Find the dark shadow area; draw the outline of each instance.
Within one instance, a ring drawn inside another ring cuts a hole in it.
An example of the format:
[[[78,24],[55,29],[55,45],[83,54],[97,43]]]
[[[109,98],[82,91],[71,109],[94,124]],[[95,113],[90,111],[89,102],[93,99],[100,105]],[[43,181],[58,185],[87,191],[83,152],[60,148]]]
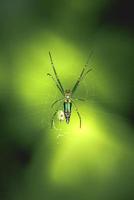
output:
[[[34,155],[35,144],[33,145],[30,144],[30,145],[21,144],[17,141],[13,141],[13,137],[10,141],[8,137],[8,141],[1,141],[0,144],[1,145],[0,150],[0,182],[1,194],[1,198],[2,200],[7,198],[8,190],[9,192],[9,187],[16,182],[18,182],[19,185],[22,180],[23,180],[23,176],[27,167],[30,167],[32,161],[33,153]]]
[[[33,159],[35,159],[38,150],[42,141],[42,137],[44,140],[44,136],[46,136],[44,127],[42,128],[38,122],[33,124],[33,119],[32,115],[27,115],[28,112],[25,112],[24,107],[14,99],[8,94],[2,99],[0,103],[0,120],[1,124],[0,135],[0,199],[4,200],[6,199],[10,199],[10,187],[15,193],[16,187],[21,187],[21,185],[25,179],[25,174],[27,170],[31,170],[33,163]],[[43,154],[44,156],[44,161],[48,159],[48,154],[45,150]],[[44,141],[44,145],[46,145],[46,141]],[[44,168],[45,171],[45,165]]]
[[[104,26],[110,26],[119,28],[123,28],[125,30],[130,31],[128,32],[134,31],[134,18],[133,5],[133,1],[131,0],[117,0],[119,1],[114,0],[116,1],[111,1],[110,5],[101,13],[101,17],[100,18],[104,24]]]

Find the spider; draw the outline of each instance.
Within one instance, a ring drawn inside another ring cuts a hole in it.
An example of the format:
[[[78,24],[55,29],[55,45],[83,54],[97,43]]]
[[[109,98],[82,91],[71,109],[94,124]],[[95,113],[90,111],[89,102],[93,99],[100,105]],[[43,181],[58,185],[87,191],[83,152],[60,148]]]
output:
[[[80,127],[81,129],[81,116],[77,107],[74,101],[75,100],[85,101],[82,99],[77,99],[73,98],[73,96],[76,90],[80,83],[83,79],[92,69],[90,69],[86,70],[87,64],[88,66],[89,58],[88,59],[80,74],[80,75],[77,80],[72,89],[73,90],[67,89],[65,91],[58,76],[54,65],[51,53],[49,51],[49,55],[51,63],[55,77],[49,73],[46,74],[51,77],[53,80],[56,86],[63,97],[63,98],[57,100],[52,103],[51,107],[52,107],[57,103],[61,101],[63,102],[63,113],[66,120],[66,123],[69,124],[71,115],[72,105],[74,106],[75,110],[76,111],[79,118]],[[53,115],[52,118],[51,123],[51,127],[53,127],[54,119],[55,116],[58,112],[58,110],[56,110]]]

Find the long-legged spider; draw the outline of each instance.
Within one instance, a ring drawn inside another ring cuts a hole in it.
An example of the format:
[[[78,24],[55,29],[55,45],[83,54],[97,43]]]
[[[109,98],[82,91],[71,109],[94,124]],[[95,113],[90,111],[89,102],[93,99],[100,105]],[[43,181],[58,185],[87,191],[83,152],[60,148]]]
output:
[[[76,111],[79,118],[80,126],[81,129],[81,116],[77,107],[74,101],[75,100],[80,100],[82,101],[83,99],[76,98],[78,99],[73,98],[73,96],[76,90],[80,83],[85,77],[92,69],[85,70],[88,64],[90,56],[89,57],[86,63],[81,72],[79,77],[73,87],[72,90],[68,89],[64,90],[64,89],[58,76],[54,65],[52,57],[50,52],[49,51],[49,55],[51,63],[55,77],[55,78],[49,73],[46,74],[51,77],[53,80],[56,86],[62,95],[64,97],[53,102],[52,107],[57,103],[61,101],[63,101],[63,111],[66,121],[67,124],[69,124],[71,115],[72,105],[73,105]],[[58,111],[57,109],[53,114],[51,122],[51,127],[52,127],[54,122],[54,118]]]

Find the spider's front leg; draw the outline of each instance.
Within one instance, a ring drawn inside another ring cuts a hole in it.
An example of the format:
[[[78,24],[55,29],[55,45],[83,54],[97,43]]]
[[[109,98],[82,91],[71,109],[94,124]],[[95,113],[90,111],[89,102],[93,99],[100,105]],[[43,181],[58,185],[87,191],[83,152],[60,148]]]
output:
[[[74,100],[85,101],[85,99],[79,98],[73,98]]]
[[[64,94],[64,89],[57,74],[54,64],[52,58],[51,53],[49,51],[49,55],[51,63],[55,76],[60,89],[62,94]]]
[[[62,95],[64,95],[64,90],[63,92],[61,88],[54,78],[50,73],[47,73],[48,76],[51,77],[55,84],[57,88],[58,88]]]

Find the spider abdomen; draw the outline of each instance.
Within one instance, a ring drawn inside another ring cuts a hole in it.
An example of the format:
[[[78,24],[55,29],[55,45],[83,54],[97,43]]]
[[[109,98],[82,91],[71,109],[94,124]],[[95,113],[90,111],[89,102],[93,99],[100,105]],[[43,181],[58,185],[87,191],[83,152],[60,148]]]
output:
[[[67,123],[69,123],[71,114],[72,103],[68,101],[66,102],[64,102],[64,113],[66,120]]]

